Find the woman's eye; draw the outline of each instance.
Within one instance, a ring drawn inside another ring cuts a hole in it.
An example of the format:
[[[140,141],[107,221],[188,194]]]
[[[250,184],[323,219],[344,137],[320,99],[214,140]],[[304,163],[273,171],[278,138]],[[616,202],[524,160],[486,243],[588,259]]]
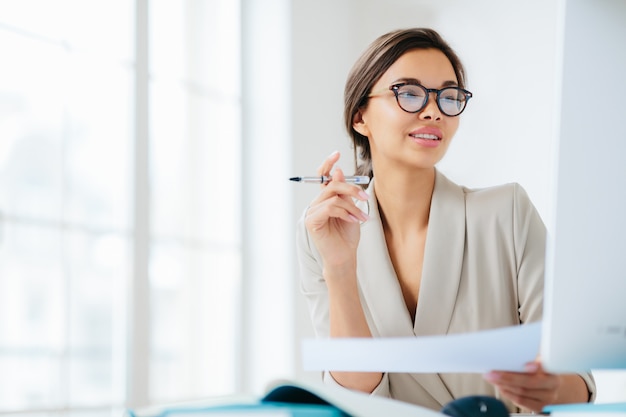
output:
[[[398,95],[403,98],[412,99],[423,98],[424,96],[423,92],[419,91],[415,91],[410,90],[406,91],[399,91]]]
[[[452,96],[443,96],[439,99],[442,101],[453,103],[457,103],[461,101],[458,96],[454,95],[455,96],[450,95]]]

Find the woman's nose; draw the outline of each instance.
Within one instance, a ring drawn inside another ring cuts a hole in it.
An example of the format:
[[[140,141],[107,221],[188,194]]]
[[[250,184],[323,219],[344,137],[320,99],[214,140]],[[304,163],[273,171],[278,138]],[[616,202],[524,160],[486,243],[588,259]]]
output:
[[[429,92],[428,99],[426,105],[418,114],[420,118],[428,120],[439,120],[442,118],[442,114],[436,102],[437,96],[435,92]]]

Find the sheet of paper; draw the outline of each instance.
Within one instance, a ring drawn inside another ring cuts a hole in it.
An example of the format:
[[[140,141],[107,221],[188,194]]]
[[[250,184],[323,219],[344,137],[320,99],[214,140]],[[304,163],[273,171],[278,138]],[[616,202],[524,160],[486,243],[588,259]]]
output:
[[[310,339],[304,340],[302,345],[303,367],[304,371],[319,371],[326,370],[339,371],[433,373],[483,373],[494,370],[522,371],[525,364],[535,359],[539,352],[541,332],[541,323],[534,323],[525,325],[508,327],[477,332],[437,336],[394,338],[350,338]]]

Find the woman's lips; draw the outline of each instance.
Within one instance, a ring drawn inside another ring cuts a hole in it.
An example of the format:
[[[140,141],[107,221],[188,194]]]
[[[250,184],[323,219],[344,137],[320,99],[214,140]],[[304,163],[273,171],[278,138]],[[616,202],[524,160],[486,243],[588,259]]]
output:
[[[431,127],[423,127],[413,131],[409,133],[410,136],[418,139],[431,140],[442,140],[442,133],[440,129]]]
[[[424,127],[413,131],[409,133],[409,135],[415,143],[424,147],[431,147],[429,148],[437,147],[441,141],[443,135],[440,129],[429,127]]]
[[[410,134],[410,136],[415,137],[413,138],[432,140],[440,140],[442,139],[438,136],[433,134],[420,133],[418,134]]]

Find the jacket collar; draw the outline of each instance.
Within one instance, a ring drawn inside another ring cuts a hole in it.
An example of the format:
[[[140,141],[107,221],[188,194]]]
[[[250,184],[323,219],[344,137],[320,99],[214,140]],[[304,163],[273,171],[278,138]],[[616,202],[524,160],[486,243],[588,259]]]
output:
[[[421,336],[447,333],[455,305],[461,276],[465,239],[465,201],[463,189],[449,180],[436,170],[435,184],[431,201],[430,214],[419,298],[414,326],[412,325],[393,266],[389,255],[375,193],[375,180],[371,184],[367,191],[370,196],[367,204],[361,204],[361,209],[369,212],[370,219],[361,226],[361,243],[358,249],[358,274],[360,287],[369,304],[373,306],[371,318],[379,336],[386,337],[417,335]]]

